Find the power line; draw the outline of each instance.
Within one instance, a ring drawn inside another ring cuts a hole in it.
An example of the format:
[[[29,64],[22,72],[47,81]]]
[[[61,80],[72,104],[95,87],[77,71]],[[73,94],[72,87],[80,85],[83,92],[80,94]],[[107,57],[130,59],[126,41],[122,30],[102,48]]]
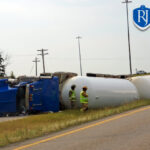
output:
[[[30,71],[30,75],[32,73],[34,66],[33,64]]]
[[[42,56],[43,68],[43,73],[45,73],[45,61],[44,56],[49,54],[44,52],[49,50],[47,49],[43,49],[39,50],[36,50],[41,52],[41,54],[37,54]]]
[[[37,71],[38,73],[37,68],[37,63],[41,61],[36,57],[35,56],[35,60],[31,62],[35,62],[35,73],[37,77]]]
[[[133,1],[125,0],[125,2],[121,2],[126,4],[127,21],[128,35],[128,41],[129,55],[129,61],[130,73],[132,76],[132,65],[131,56],[131,52],[130,39],[130,33],[129,20],[128,6],[128,4],[132,2]]]

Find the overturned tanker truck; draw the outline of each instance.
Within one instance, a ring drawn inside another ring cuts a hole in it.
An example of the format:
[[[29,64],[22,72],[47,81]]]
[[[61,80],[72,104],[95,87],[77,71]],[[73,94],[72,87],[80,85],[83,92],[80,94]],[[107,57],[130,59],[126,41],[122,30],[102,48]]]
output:
[[[7,114],[14,114],[16,115],[21,113],[48,112],[57,112],[61,109],[70,109],[69,93],[68,95],[71,85],[76,84],[76,90],[75,90],[77,98],[76,104],[77,108],[81,108],[80,99],[80,92],[83,86],[88,86],[89,104],[89,108],[93,109],[107,107],[117,106],[137,100],[141,97],[139,93],[139,88],[137,91],[137,86],[134,82],[127,79],[116,78],[112,77],[93,77],[85,76],[81,77],[74,73],[56,72],[57,73],[43,75],[40,77],[33,80],[29,79],[25,79],[21,80],[19,78],[19,83],[13,85],[9,83],[8,79],[0,79],[0,115]]]
[[[81,107],[80,100],[80,93],[82,89],[83,85],[88,87],[88,91],[87,91],[89,96],[88,100],[89,100],[88,104],[89,108],[94,109],[106,107],[118,106],[127,103],[137,100],[139,100],[139,95],[138,91],[136,87],[130,80],[126,79],[128,76],[119,75],[121,76],[104,75],[100,74],[87,74],[87,76],[78,76],[74,74],[62,73],[55,73],[55,75],[59,77],[59,82],[60,100],[61,108],[65,109],[69,109],[72,107],[71,106],[68,93],[72,85],[76,85],[75,93],[77,98],[76,103],[76,107],[79,108]]]
[[[88,107],[92,109],[102,108],[107,107],[117,106],[134,101],[139,99],[139,95],[137,90],[133,83],[132,84],[129,80],[123,79],[106,78],[92,77],[83,77],[77,76],[79,77],[74,77],[66,81],[62,89],[62,101],[64,105],[66,108],[70,108],[70,103],[68,95],[68,92],[71,86],[72,85],[76,85],[76,90],[75,90],[77,98],[76,105],[79,109],[81,107],[80,100],[80,91],[81,91],[83,86],[87,86],[88,88],[88,96],[89,94],[88,103]]]

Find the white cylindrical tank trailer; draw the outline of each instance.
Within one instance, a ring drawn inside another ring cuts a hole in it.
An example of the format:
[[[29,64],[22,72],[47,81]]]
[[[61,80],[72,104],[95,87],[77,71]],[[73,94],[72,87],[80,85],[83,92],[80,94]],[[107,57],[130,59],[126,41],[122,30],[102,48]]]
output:
[[[136,87],[138,91],[140,99],[150,99],[150,76],[149,75],[147,76],[142,76],[132,77],[130,80]]]
[[[78,76],[67,80],[64,85],[62,89],[62,100],[63,104],[66,108],[70,108],[69,93],[68,95],[70,88],[71,90],[71,85],[76,85],[76,90],[75,90],[77,98],[77,105],[78,109],[81,105],[80,102],[80,93],[82,89],[83,86],[87,86],[88,88],[87,93],[88,91],[89,99],[89,108],[93,108],[91,109],[97,108],[108,107],[112,106],[116,106],[133,101],[139,99],[139,96],[136,88],[130,81],[123,79],[106,78],[94,77],[82,77]]]

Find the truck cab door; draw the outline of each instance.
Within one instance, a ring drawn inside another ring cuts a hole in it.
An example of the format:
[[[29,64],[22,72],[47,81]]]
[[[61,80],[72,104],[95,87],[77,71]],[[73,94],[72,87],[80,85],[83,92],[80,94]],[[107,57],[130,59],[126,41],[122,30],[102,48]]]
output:
[[[42,91],[42,83],[41,81],[38,81],[34,82],[30,84],[29,85],[29,111],[31,111],[36,112],[37,110],[37,112],[42,110],[42,104],[43,106],[42,101],[42,93],[41,95]]]

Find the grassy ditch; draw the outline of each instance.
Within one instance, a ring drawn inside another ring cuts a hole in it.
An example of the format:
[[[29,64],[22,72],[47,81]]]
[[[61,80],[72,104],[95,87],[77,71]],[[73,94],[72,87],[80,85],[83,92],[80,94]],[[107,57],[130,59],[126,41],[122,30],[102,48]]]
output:
[[[5,122],[0,123],[0,146],[5,146],[9,144],[37,137],[61,130],[71,126],[78,125],[82,123],[102,118],[115,114],[121,113],[125,111],[137,108],[143,106],[150,105],[150,100],[140,100],[121,106],[112,108],[108,108],[95,110],[88,110],[88,111],[84,113],[79,111],[80,110],[67,110],[59,113],[47,114],[38,115],[32,116],[27,117],[27,118]]]
[[[150,73],[145,73],[147,74],[134,74],[130,77],[135,77],[142,76],[146,76],[150,75]]]

